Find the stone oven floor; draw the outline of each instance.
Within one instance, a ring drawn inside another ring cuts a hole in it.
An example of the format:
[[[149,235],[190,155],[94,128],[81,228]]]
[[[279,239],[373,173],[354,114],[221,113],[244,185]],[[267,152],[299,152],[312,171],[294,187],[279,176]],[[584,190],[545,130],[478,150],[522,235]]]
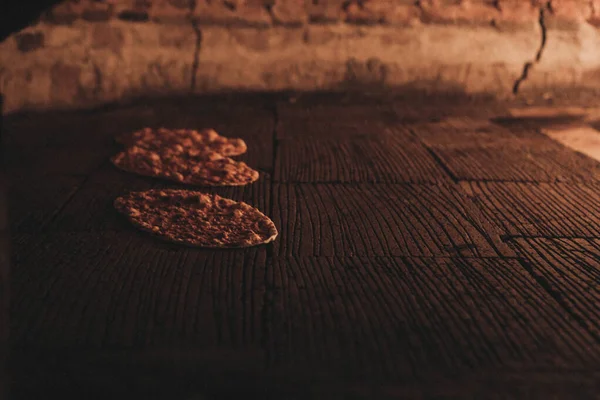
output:
[[[244,95],[169,100],[91,111],[14,115],[5,122],[5,140],[10,178],[10,212],[12,235],[12,370],[14,398],[48,398],[50,393],[84,399],[150,398],[179,399],[265,398],[281,399],[390,398],[434,397],[457,398],[597,398],[600,388],[600,163],[560,145],[539,132],[541,126],[572,123],[578,118],[563,115],[509,120],[506,106],[489,102],[448,98],[434,102],[390,97],[325,95],[298,96]],[[259,182],[247,187],[206,190],[254,205],[272,217],[281,234],[274,244],[245,250],[209,251],[167,245],[135,230],[111,208],[114,198],[131,190],[175,186],[117,171],[106,159],[120,148],[111,141],[115,134],[145,126],[212,127],[226,135],[246,139],[250,151],[240,158],[263,173]]]

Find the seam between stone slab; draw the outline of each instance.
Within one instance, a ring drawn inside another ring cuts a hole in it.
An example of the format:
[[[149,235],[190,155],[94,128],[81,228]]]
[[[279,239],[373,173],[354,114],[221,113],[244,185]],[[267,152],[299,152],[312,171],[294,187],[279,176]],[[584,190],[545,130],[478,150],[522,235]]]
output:
[[[577,314],[563,297],[561,293],[553,288],[551,283],[543,276],[535,273],[534,268],[535,257],[518,257],[517,259],[523,268],[539,286],[543,290],[568,314],[571,319],[572,319],[595,340],[600,341],[600,337],[597,336],[590,327],[584,318]]]
[[[265,289],[262,298],[262,303],[260,313],[261,324],[263,324],[262,335],[259,339],[260,343],[265,355],[267,363],[271,363],[275,356],[271,352],[270,348],[267,344],[272,335],[271,328],[269,323],[269,317],[273,309],[275,292],[269,280],[269,273],[265,273],[263,283]],[[277,132],[279,128],[279,114],[276,101],[271,99],[267,104],[273,119],[272,144],[272,164],[271,177],[274,178],[278,145]],[[274,212],[275,208],[274,201],[275,186],[274,181],[271,181],[271,185],[269,189],[269,202],[268,217],[274,220]],[[267,269],[272,264],[275,257],[275,242],[267,243],[265,264]],[[281,241],[282,228],[279,228],[277,240]]]
[[[588,241],[593,240],[600,240],[600,236],[572,235],[539,235],[530,234],[532,235],[520,234],[507,234],[505,235],[501,235],[500,238],[504,243],[509,243],[514,240],[519,239],[530,239],[534,240],[537,239],[560,240],[584,240]]]

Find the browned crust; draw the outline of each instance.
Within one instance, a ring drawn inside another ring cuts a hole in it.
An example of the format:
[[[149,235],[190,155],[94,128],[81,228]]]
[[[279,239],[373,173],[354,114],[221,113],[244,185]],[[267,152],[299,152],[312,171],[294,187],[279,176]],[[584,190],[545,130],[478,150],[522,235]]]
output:
[[[213,248],[239,248],[250,247],[275,241],[278,233],[273,221],[257,209],[243,202],[239,202],[216,195],[178,189],[162,190],[156,189],[142,192],[132,192],[115,200],[114,205],[116,209],[127,217],[134,226],[167,241],[192,247]]]
[[[243,162],[237,161],[208,150],[192,152],[177,145],[170,147],[160,148],[152,150],[134,145],[113,157],[111,161],[117,167],[125,171],[145,176],[160,178],[186,184],[201,186],[242,186],[256,181],[259,177],[259,173]]]
[[[178,145],[185,149],[190,149],[193,151],[200,148],[207,149],[218,153],[224,156],[237,156],[243,154],[247,151],[247,145],[242,139],[236,138],[228,138],[220,135],[212,129],[197,130],[189,129],[145,128],[140,130],[120,135],[115,138],[117,142],[128,147],[136,145],[151,150]]]

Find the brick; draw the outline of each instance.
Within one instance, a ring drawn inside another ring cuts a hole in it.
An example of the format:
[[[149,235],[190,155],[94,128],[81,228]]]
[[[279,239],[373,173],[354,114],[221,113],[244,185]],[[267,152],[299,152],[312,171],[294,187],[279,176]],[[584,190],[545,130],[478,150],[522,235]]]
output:
[[[193,4],[190,0],[154,0],[149,10],[150,19],[159,22],[179,22],[187,20],[191,15]]]
[[[499,3],[500,16],[497,18],[497,22],[516,25],[523,24],[537,24],[539,19],[540,10],[543,5],[532,2],[519,2],[512,0],[504,0]]]
[[[490,24],[493,20],[499,17],[501,12],[494,4],[489,2],[475,1],[439,0],[424,0],[420,2],[420,7],[422,11],[422,21],[426,23],[480,25]]]
[[[343,0],[319,0],[315,1],[310,1],[307,5],[308,13],[310,22],[317,23],[334,23],[343,19],[345,15],[343,8],[345,1]]]
[[[324,45],[334,40],[339,40],[341,36],[340,33],[335,30],[335,26],[317,26],[313,25],[308,28],[304,37],[304,41],[311,46],[315,46]]]
[[[120,0],[115,2],[114,11],[118,18],[125,21],[136,22],[144,22],[149,20],[149,13],[151,6],[150,0],[130,0],[126,1]]]
[[[118,18],[124,21],[133,22],[144,22],[149,20],[149,16],[148,12],[143,11],[129,10],[125,10],[119,13],[118,14]]]
[[[74,1],[65,1],[60,3],[53,7],[45,13],[43,15],[41,19],[46,22],[54,24],[65,25],[73,23],[80,15],[80,9]]]
[[[307,3],[303,0],[276,0],[271,9],[271,14],[275,23],[283,25],[293,26],[302,25],[308,21],[308,14]]]
[[[51,94],[52,100],[58,103],[71,103],[81,97],[80,81],[81,69],[79,66],[65,64],[59,61],[50,69],[51,85]]]
[[[303,41],[303,31],[300,29],[290,29],[281,27],[267,30],[261,29],[230,29],[230,34],[238,44],[250,50],[257,52],[266,52],[278,49],[284,49],[296,44],[301,44]]]
[[[590,3],[590,15],[587,21],[587,22],[596,27],[600,27],[600,0],[591,0]]]
[[[45,37],[42,32],[29,32],[25,33],[21,33],[14,36],[18,50],[24,53],[30,52],[40,48],[44,46]]]
[[[103,1],[85,0],[67,0],[58,4],[45,13],[42,18],[46,22],[57,24],[70,24],[79,18],[94,22],[101,21],[105,21],[112,17],[115,7],[121,5],[128,5],[130,1],[107,0]]]
[[[581,23],[591,19],[593,11],[593,9],[590,4],[576,0],[555,0],[550,3],[549,10],[546,11],[545,18],[546,27],[550,29],[567,30],[578,30]]]
[[[197,39],[192,27],[188,25],[178,25],[173,27],[173,29],[160,29],[158,37],[160,47],[170,47],[178,49],[192,49],[195,47]]]
[[[409,26],[413,25],[420,20],[421,14],[420,10],[416,6],[412,5],[398,5],[391,9],[389,12],[385,13],[384,18],[385,23],[392,25],[405,26]]]
[[[575,21],[583,21],[588,19],[591,17],[593,9],[589,2],[578,0],[553,0],[550,4],[551,15],[552,15],[558,18]]]
[[[60,48],[80,46],[82,43],[86,43],[88,36],[91,32],[89,26],[85,27],[77,26],[54,26],[50,29],[45,31],[45,46],[49,48]]]
[[[351,86],[377,86],[382,85],[385,83],[388,73],[388,67],[376,58],[371,58],[364,62],[361,62],[351,57],[346,63],[346,70],[344,78],[345,84]]]
[[[156,0],[115,0],[113,1],[115,12],[119,13],[127,10],[146,11],[150,10],[152,3]]]
[[[499,0],[495,1],[491,0],[424,0],[419,3],[422,13],[421,18],[424,23],[474,25],[474,26],[492,24],[498,26],[500,25],[513,26],[527,25],[538,22],[540,10],[547,3],[537,0]]]
[[[372,25],[384,22],[384,11],[381,7],[371,8],[367,8],[361,3],[355,2],[351,2],[345,9],[345,21],[351,23]]]
[[[97,24],[93,26],[92,35],[92,47],[96,49],[109,49],[115,53],[120,53],[124,42],[124,38],[123,34],[119,28],[105,24]]]
[[[366,0],[360,3],[351,3],[346,9],[346,20],[350,22],[368,24],[374,24],[381,23],[395,25],[411,25],[419,19],[421,13],[419,8],[414,3],[414,1],[392,0]]]
[[[220,24],[259,27],[265,27],[271,25],[271,17],[262,1],[240,0],[235,1],[219,0],[197,0],[196,6],[192,13],[193,19],[202,24]]]
[[[114,0],[106,1],[96,1],[89,0],[85,1],[81,1],[79,4],[81,17],[86,20],[93,22],[105,21],[112,17],[114,8]]]
[[[187,11],[191,9],[193,2],[192,0],[167,0],[166,2],[174,8]],[[161,1],[153,0],[153,5],[157,3],[165,3],[165,1]]]
[[[83,19],[91,22],[95,22],[106,21],[110,19],[112,15],[112,11],[109,9],[105,9],[107,10],[84,10],[81,15]]]

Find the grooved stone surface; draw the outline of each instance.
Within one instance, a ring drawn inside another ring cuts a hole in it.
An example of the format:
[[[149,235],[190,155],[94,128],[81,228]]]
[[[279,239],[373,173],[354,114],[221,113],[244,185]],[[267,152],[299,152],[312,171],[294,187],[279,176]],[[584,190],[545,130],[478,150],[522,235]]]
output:
[[[10,116],[2,139],[9,164],[9,219],[11,230],[11,378],[16,398],[146,398],[175,400],[233,398],[289,399],[522,398],[595,399],[600,391],[599,293],[600,225],[600,187],[596,181],[597,163],[556,143],[527,122],[494,123],[488,118],[505,105],[458,99],[364,94],[229,94],[149,101],[86,112],[63,112]],[[214,128],[225,136],[244,138],[250,149],[240,158],[261,172],[260,181],[246,187],[199,189],[253,205],[273,219],[280,233],[275,243],[243,250],[195,250],[165,243],[135,229],[113,209],[114,199],[132,190],[187,187],[125,173],[109,164],[107,157],[119,150],[113,136],[144,127]],[[360,76],[360,63],[353,63],[353,76]],[[548,130],[557,121],[543,121]],[[286,17],[280,7],[277,19]]]
[[[316,369],[343,368],[349,375],[359,373],[384,376],[400,381],[413,377],[454,374],[460,375],[466,371],[515,364],[557,365],[563,363],[591,367],[599,362],[600,352],[592,336],[582,331],[575,319],[569,316],[549,294],[537,290],[535,280],[518,262],[495,259],[480,260],[393,258],[322,258],[277,258],[268,274],[269,283],[278,289],[273,298],[269,319],[273,334],[272,351],[278,364],[313,362]],[[375,365],[373,369],[366,370],[360,365]]]
[[[71,199],[82,184],[83,178],[71,176],[54,176],[50,178],[41,176],[14,177],[8,189],[8,197],[9,205],[8,209],[11,232],[20,233],[29,233],[38,232],[45,228],[59,213]]]
[[[313,131],[309,141],[299,132],[294,139],[283,139],[278,142],[278,154],[274,178],[280,182],[365,182],[388,183],[451,183],[449,177],[423,145],[409,131],[392,128],[384,128],[375,132],[351,133],[344,137],[334,137],[323,127],[317,131]],[[333,131],[339,133],[339,128]]]
[[[573,317],[586,327],[596,340],[600,340],[600,309],[598,305],[600,301],[600,239],[580,239],[518,238],[509,242],[520,256],[528,259],[528,267],[539,283],[552,293],[554,297],[560,301]]]
[[[13,289],[14,340],[16,347],[29,345],[54,347],[147,346],[160,347],[168,344],[214,346],[247,344],[260,338],[260,316],[265,268],[265,248],[215,252],[180,248],[129,232],[115,233],[53,233],[40,237],[37,242],[27,247],[27,254],[16,263],[12,279]],[[240,283],[232,286],[232,280]]]
[[[597,211],[600,206],[600,199],[597,185],[591,186],[568,184],[524,183],[513,183],[474,182],[461,184],[474,203],[482,209],[485,216],[499,227],[503,235],[510,236],[583,237],[598,237],[600,233],[600,221],[597,216]]]
[[[600,163],[579,153],[574,152],[532,129],[513,128],[509,130],[495,126],[486,121],[469,120],[467,119],[437,124],[415,126],[413,130],[434,153],[456,180],[477,181],[557,182],[582,182],[597,181],[600,176]]]
[[[472,206],[466,196],[461,195],[457,188],[428,185],[361,185],[290,184],[274,186],[273,202],[274,206],[273,219],[282,236],[275,243],[275,253],[281,256],[452,256],[456,255],[482,257],[498,256],[497,250],[508,251],[500,240],[497,231],[482,218],[476,207]]]

